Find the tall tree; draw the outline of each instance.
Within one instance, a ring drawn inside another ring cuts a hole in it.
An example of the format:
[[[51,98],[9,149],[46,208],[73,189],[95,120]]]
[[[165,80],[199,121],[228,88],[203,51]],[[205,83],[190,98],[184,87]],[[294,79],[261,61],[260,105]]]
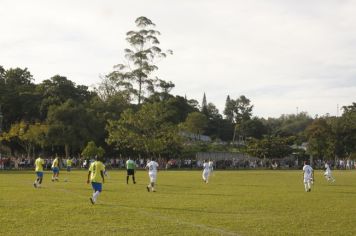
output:
[[[241,127],[243,123],[247,121],[251,118],[252,114],[253,105],[250,105],[250,100],[242,94],[238,99],[234,100],[231,100],[233,113],[233,116],[235,123],[234,133],[233,138],[233,142],[235,142],[236,134],[238,134],[240,142],[242,140],[243,140],[245,135]]]
[[[42,117],[46,118],[49,107],[54,105],[57,106],[62,104],[69,99],[78,103],[82,103],[89,100],[94,94],[88,91],[88,87],[80,85],[77,87],[75,83],[63,76],[55,75],[50,80],[45,80],[40,84],[38,85],[37,89],[42,96],[41,111]]]
[[[324,159],[324,158],[333,159],[334,157],[333,146],[332,148],[333,143],[331,126],[327,123],[327,120],[323,118],[319,118],[319,119],[314,120],[312,124],[308,126],[306,130],[308,139],[308,152],[313,158]]]
[[[120,120],[115,121],[110,119],[106,128],[109,134],[107,140],[108,143],[114,145],[122,150],[130,150],[136,154],[143,154],[147,156],[153,155],[155,156],[160,155],[163,153],[170,153],[181,148],[181,143],[179,133],[176,126],[167,120],[171,116],[164,107],[164,104],[160,103],[145,103],[136,113],[131,109],[125,110],[121,116]]]
[[[151,20],[142,16],[137,18],[135,22],[139,30],[127,32],[127,36],[126,39],[131,47],[125,49],[125,58],[127,59],[127,63],[123,64],[119,64],[115,66],[115,70],[106,77],[115,82],[119,87],[136,95],[140,105],[144,97],[145,92],[152,93],[156,90],[154,89],[161,86],[166,87],[167,83],[162,83],[162,80],[152,76],[153,72],[159,69],[155,63],[158,59],[165,58],[168,54],[172,54],[171,49],[164,52],[158,47],[160,43],[158,39],[160,32],[154,29],[155,25]]]
[[[48,134],[49,140],[52,144],[64,147],[66,157],[70,156],[70,149],[78,151],[83,148],[86,143],[90,140],[95,140],[95,132],[97,128],[95,125],[96,123],[92,116],[87,112],[83,105],[75,103],[73,100],[68,100],[60,106],[51,106],[49,110],[47,119],[49,127]]]
[[[3,115],[3,129],[8,130],[12,124],[19,122],[22,120],[31,121],[36,121],[39,117],[39,110],[40,96],[34,92],[36,87],[33,81],[33,77],[27,68],[23,69],[19,68],[5,70],[4,68],[1,69],[0,84],[0,103]]]
[[[230,96],[228,95],[226,100],[224,112],[223,112],[225,116],[226,119],[232,123],[233,123],[234,117],[234,113],[233,109],[234,105],[232,100],[231,102]]]
[[[205,91],[204,93],[201,107],[201,111],[204,115],[208,115],[208,106]]]

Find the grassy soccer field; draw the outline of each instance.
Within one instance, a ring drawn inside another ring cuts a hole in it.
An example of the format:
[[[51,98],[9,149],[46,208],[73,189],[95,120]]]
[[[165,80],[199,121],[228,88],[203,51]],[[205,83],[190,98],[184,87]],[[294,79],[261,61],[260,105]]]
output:
[[[97,205],[92,205],[89,200],[91,193],[91,186],[86,184],[87,171],[74,171],[70,173],[61,170],[59,183],[50,182],[50,172],[45,172],[42,189],[35,189],[32,184],[35,178],[34,171],[0,171],[0,235],[160,235],[330,235],[356,235],[356,207],[354,203],[356,195],[356,171],[335,171],[336,182],[330,185],[324,179],[321,171],[316,171],[316,181],[312,192],[308,193],[304,192],[301,171],[215,171],[208,184],[202,183],[200,171],[159,171],[157,182],[157,192],[149,194],[145,188],[148,180],[147,173],[141,170],[136,173],[137,184],[126,185],[126,171],[110,171],[102,193],[99,197]],[[63,182],[64,178],[68,178],[68,182]]]

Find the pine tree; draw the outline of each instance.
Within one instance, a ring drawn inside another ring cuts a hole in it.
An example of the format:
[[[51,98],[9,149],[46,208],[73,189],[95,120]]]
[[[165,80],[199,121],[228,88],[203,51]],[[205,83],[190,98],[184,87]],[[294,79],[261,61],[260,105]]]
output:
[[[234,118],[233,105],[233,100],[231,100],[229,95],[228,95],[226,100],[225,107],[224,111],[223,112],[225,116],[226,119],[232,123],[233,123]]]
[[[207,101],[205,91],[204,93],[202,102],[201,111],[203,114],[208,115]]]

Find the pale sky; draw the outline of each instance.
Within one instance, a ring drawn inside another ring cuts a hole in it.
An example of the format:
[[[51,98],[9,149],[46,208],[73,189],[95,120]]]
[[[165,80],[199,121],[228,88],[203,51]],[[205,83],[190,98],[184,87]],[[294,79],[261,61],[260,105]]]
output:
[[[76,83],[91,86],[100,82],[99,76],[110,72],[115,64],[123,63],[124,49],[128,47],[125,37],[127,31],[136,29],[134,21],[138,16],[146,16],[157,25],[156,29],[162,33],[160,40],[162,49],[172,49],[174,54],[159,63],[158,76],[162,79],[173,82],[176,86],[172,93],[201,101],[205,91],[208,102],[215,103],[221,114],[228,94],[233,100],[243,95],[249,98],[254,106],[253,115],[261,117],[278,117],[282,114],[289,114],[304,111],[312,115],[337,115],[337,106],[349,105],[356,100],[356,1],[337,0],[198,0],[46,0],[0,0],[0,64],[7,69],[17,67],[28,68],[38,83],[57,74],[64,76]]]

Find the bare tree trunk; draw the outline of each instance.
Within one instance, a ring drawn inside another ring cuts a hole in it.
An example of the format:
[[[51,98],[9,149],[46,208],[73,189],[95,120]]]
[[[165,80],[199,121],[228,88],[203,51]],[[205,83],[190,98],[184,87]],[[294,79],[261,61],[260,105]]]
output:
[[[233,138],[232,143],[234,144],[236,136],[236,130],[237,124],[235,124],[234,129]]]
[[[69,156],[69,144],[65,144],[65,154],[67,160]]]

